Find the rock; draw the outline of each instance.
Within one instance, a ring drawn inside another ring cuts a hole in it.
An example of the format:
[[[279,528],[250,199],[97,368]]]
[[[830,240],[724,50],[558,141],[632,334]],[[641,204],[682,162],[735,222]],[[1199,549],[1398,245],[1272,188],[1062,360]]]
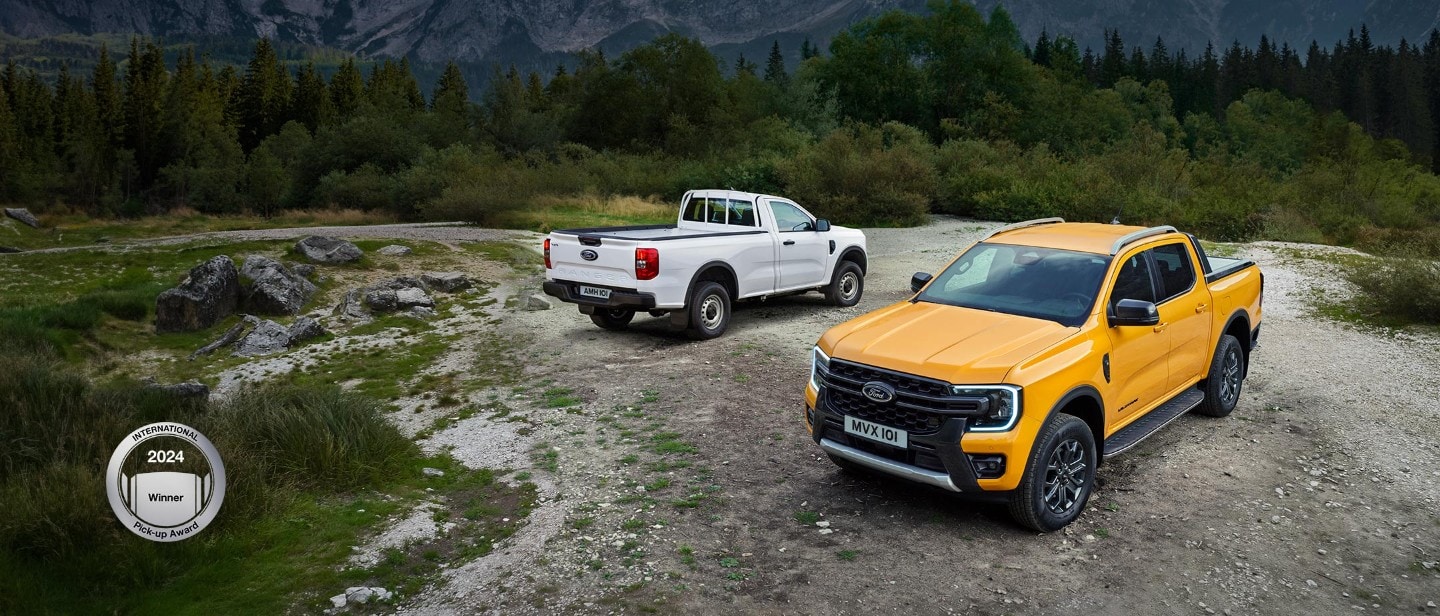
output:
[[[548,310],[553,307],[548,300],[537,296],[527,294],[523,294],[513,298],[513,305],[517,310],[528,311]],[[507,301],[507,306],[512,305]]]
[[[831,525],[829,521],[822,520],[815,523],[816,526],[822,528],[827,528]]]
[[[377,250],[377,253],[386,256],[406,256],[411,255],[413,251],[408,247],[400,245],[388,245]]]
[[[447,292],[454,292],[471,287],[472,283],[463,273],[457,272],[424,273],[421,278],[425,285],[432,290]]]
[[[332,311],[332,315],[338,316],[347,321],[368,321],[372,318],[363,306],[364,289],[354,289],[346,293]]]
[[[40,224],[37,218],[25,208],[4,208],[5,215],[22,223],[33,228],[40,228]]]
[[[346,594],[340,594],[331,597],[330,600],[332,604],[335,608],[344,608],[347,603]]]
[[[338,238],[321,236],[310,236],[299,241],[296,245],[296,250],[312,261],[331,264],[352,262],[362,257],[364,252],[352,243]]]
[[[386,288],[367,290],[364,295],[364,305],[373,311],[386,312],[390,312],[396,310],[397,306],[397,294],[395,290]]]
[[[311,264],[287,263],[287,265],[293,273],[308,280],[313,278],[317,270],[315,265]]]
[[[436,312],[433,308],[422,306],[415,306],[408,309],[404,312],[405,315],[414,318],[425,320],[437,316]]]
[[[25,252],[21,249],[4,246],[0,246],[0,253],[16,253]]]
[[[818,530],[818,534],[824,535],[828,535],[834,532],[834,530],[829,528],[822,528]]]
[[[215,257],[192,269],[186,279],[178,286],[162,292],[157,298],[156,313],[156,333],[194,331],[207,328],[234,312],[239,301],[240,289],[239,278],[235,265],[228,256],[220,255]]]
[[[290,345],[290,336],[286,327],[270,320],[264,320],[259,322],[251,332],[241,339],[234,354],[247,357],[274,354],[282,351]]]
[[[288,329],[289,341],[291,345],[322,336],[328,332],[314,319],[308,316],[297,319]]]
[[[220,337],[190,354],[187,359],[192,360],[199,356],[206,355],[220,348],[232,344],[241,337],[245,329],[246,323],[242,322],[235,325]]]
[[[195,380],[171,384],[148,383],[144,386],[148,389],[163,391],[178,398],[185,399],[208,399],[210,391],[207,385]]]
[[[370,288],[382,288],[394,290],[398,290],[410,288],[424,289],[424,285],[422,281],[413,277],[401,276],[375,284]]]
[[[344,597],[345,601],[362,604],[366,603],[372,600],[376,600],[383,601],[388,600],[393,596],[391,592],[382,587],[351,587],[346,589]]]
[[[422,472],[425,476],[434,477],[441,477],[445,474],[442,470],[428,467],[422,468]]]
[[[240,275],[252,281],[244,295],[244,304],[247,310],[261,314],[274,315],[291,315],[300,313],[305,302],[317,291],[317,287],[307,279],[293,272],[281,263],[263,256],[254,255],[246,257]]]
[[[397,306],[401,308],[407,308],[420,306],[427,307],[432,307],[434,304],[433,300],[422,288],[407,288],[395,291],[395,295]]]

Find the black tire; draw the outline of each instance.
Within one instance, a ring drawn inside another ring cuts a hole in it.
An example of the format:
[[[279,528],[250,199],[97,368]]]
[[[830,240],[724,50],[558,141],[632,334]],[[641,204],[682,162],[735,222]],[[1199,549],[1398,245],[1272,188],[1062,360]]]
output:
[[[713,281],[702,281],[697,284],[688,307],[689,315],[689,328],[687,332],[691,338],[699,340],[713,339],[722,335],[728,326],[732,305],[730,295],[725,286]]]
[[[864,275],[858,265],[850,261],[846,261],[841,263],[837,269],[830,285],[826,287],[824,292],[829,301],[834,305],[840,307],[848,307],[856,305],[860,300],[863,294],[864,284]]]
[[[1203,383],[1204,399],[1193,411],[1211,417],[1224,417],[1231,413],[1238,403],[1241,388],[1246,373],[1245,356],[1238,339],[1230,335],[1222,335],[1216,349],[1207,377]]]
[[[604,329],[611,330],[621,330],[625,329],[635,316],[635,311],[626,309],[622,309],[596,308],[594,312],[590,315],[591,320],[598,326]]]
[[[1057,412],[1047,422],[1038,435],[1019,488],[1010,494],[1009,510],[1012,516],[1018,523],[1041,532],[1050,532],[1063,528],[1075,520],[1084,509],[1094,487],[1097,459],[1093,433],[1084,421],[1072,415]]]

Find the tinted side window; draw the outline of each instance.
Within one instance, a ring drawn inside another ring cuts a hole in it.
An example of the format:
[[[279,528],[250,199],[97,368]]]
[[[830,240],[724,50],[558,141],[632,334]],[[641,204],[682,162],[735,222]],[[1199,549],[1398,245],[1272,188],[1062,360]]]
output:
[[[755,208],[753,202],[738,200],[729,200],[728,204],[729,213],[728,224],[752,227],[756,226]]]
[[[778,231],[782,232],[797,231],[810,231],[814,229],[812,220],[798,208],[790,204],[777,201],[770,201],[769,203],[776,218]]]
[[[1187,251],[1183,245],[1178,243],[1160,246],[1152,250],[1161,280],[1161,302],[1187,292],[1194,284],[1195,278],[1191,260]]]
[[[1123,264],[1119,272],[1110,298],[1109,305],[1112,309],[1120,299],[1134,299],[1152,302],[1156,301],[1149,262],[1146,258],[1146,252],[1141,252],[1133,255]]]
[[[683,220],[693,222],[707,222],[709,218],[707,205],[707,200],[696,196],[689,201],[684,210]]]

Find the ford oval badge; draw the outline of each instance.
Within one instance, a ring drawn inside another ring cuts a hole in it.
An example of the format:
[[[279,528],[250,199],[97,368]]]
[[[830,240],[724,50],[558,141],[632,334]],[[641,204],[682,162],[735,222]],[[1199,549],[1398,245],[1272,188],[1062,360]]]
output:
[[[876,381],[864,383],[861,390],[864,396],[873,401],[883,403],[892,401],[895,397],[895,390],[889,385],[885,383]]]
[[[586,249],[580,253],[582,258],[587,261],[595,261],[598,257],[598,253],[593,250]]]

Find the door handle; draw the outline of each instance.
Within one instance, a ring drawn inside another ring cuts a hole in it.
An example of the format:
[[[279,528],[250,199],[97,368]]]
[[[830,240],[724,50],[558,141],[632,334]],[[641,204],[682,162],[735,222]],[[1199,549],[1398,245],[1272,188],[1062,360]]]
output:
[[[794,245],[796,242],[793,240],[787,240],[783,242],[783,245],[789,246],[790,245]]]
[[[1201,303],[1196,306],[1195,311],[1198,314],[1204,312],[1209,305],[1205,303]]]
[[[1169,323],[1161,323],[1153,327],[1153,332],[1158,333],[1163,332],[1169,325]]]

